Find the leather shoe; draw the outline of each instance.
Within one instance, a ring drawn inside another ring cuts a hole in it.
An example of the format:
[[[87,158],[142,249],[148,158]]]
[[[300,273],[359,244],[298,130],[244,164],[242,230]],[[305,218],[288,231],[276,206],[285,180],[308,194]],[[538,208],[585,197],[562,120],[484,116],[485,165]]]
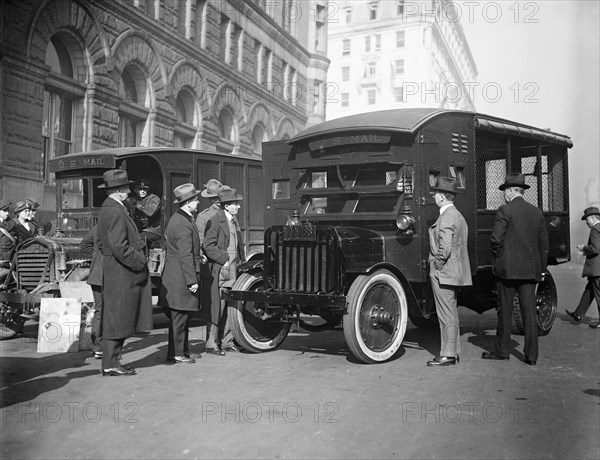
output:
[[[525,359],[525,363],[529,365],[535,366],[537,362],[534,360]]]
[[[582,317],[574,312],[568,311],[570,310],[565,310],[568,315],[576,322],[580,322],[582,319]]]
[[[595,329],[600,329],[600,321],[599,321],[596,323],[589,324],[589,327]]]
[[[427,366],[433,367],[436,366],[444,366],[453,365],[459,362],[459,357],[451,357],[439,356],[441,357],[437,357],[432,360],[427,362]]]
[[[481,357],[483,358],[481,359],[494,360],[509,360],[510,356],[505,357],[498,355],[493,351],[491,352],[483,352]]]
[[[223,351],[226,352],[240,352],[243,350],[235,345],[231,345],[230,347],[223,348]]]
[[[220,356],[225,356],[225,352],[221,349],[217,348],[206,348],[205,351],[208,355],[209,354]]]
[[[173,362],[176,363],[180,363],[191,364],[196,362],[197,361],[193,358],[185,356],[176,356],[173,358]]]
[[[120,376],[135,375],[136,373],[135,369],[122,366],[116,368],[102,369],[102,376]]]
[[[94,351],[93,350],[92,355],[95,359],[102,359],[103,353],[102,351]]]

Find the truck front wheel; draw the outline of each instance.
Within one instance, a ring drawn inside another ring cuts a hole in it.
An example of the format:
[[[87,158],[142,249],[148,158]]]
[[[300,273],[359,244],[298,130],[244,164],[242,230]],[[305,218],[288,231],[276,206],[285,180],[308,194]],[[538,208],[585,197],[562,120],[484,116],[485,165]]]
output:
[[[361,275],[356,278],[349,289],[347,297],[348,303],[348,314],[344,316],[343,323],[344,334],[348,345],[353,354],[361,361],[365,363],[377,363],[385,361],[393,357],[400,347],[406,330],[407,322],[407,299],[405,291],[399,280],[390,271],[382,270],[369,275]]]
[[[255,353],[269,351],[275,349],[286,339],[292,323],[273,317],[265,318],[263,305],[250,301],[234,301],[228,305],[228,320],[235,339],[244,350]],[[242,273],[231,289],[237,291],[263,291],[263,282],[261,274],[256,275]]]

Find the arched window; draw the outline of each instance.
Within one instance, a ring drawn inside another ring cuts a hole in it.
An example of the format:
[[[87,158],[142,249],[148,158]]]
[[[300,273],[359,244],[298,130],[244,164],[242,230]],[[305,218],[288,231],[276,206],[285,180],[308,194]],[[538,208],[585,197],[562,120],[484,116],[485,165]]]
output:
[[[121,147],[140,146],[150,146],[150,141],[148,133],[148,109],[151,99],[150,87],[142,70],[136,64],[130,64],[122,71],[119,89],[119,96],[123,99],[119,109],[119,128],[118,145]]]
[[[238,135],[237,131],[237,127],[231,112],[229,108],[223,108],[220,113],[218,119],[218,126],[220,137],[217,143],[217,150],[226,153],[235,153]]]
[[[174,128],[174,143],[176,147],[190,148],[194,147],[194,141],[196,137],[197,129],[200,120],[197,113],[194,94],[189,89],[182,89],[177,96],[175,104],[175,113],[177,121]]]
[[[81,151],[83,146],[84,115],[83,100],[85,93],[85,88],[80,80],[85,81],[87,75],[78,75],[78,70],[84,73],[85,65],[77,65],[74,61],[73,56],[82,61],[83,53],[74,37],[65,32],[59,32],[52,37],[46,48],[45,64],[51,69],[45,81],[44,90],[42,132],[44,143],[44,153],[43,176],[45,181],[52,185],[55,181],[54,175],[48,171],[48,160],[70,153]]]
[[[261,123],[257,123],[254,128],[252,132],[252,145],[255,152],[262,155],[262,143],[267,140],[265,130]]]

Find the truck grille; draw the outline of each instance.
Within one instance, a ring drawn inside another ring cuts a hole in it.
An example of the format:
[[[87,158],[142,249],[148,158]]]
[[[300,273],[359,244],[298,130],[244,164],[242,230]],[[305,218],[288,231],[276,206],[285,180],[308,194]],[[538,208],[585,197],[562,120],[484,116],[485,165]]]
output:
[[[267,275],[267,283],[273,289],[287,292],[326,293],[337,292],[339,287],[339,255],[336,242],[336,235],[331,227],[319,226],[310,226],[313,229],[304,235],[298,234],[290,236],[285,227],[276,226],[268,229],[265,235],[265,241],[267,258],[265,268]],[[302,224],[303,230],[310,227]]]
[[[41,283],[51,282],[51,269],[54,268],[49,266],[50,254],[52,250],[37,240],[33,240],[24,244],[17,252],[17,271],[19,282],[19,287],[29,292],[35,288]]]

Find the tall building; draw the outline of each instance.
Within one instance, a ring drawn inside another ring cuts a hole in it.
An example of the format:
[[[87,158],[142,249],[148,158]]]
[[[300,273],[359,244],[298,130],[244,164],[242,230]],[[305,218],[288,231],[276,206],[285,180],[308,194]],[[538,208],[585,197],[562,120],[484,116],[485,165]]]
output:
[[[335,11],[331,10],[331,16],[335,18],[329,22],[328,49],[331,62],[326,89],[328,119],[369,111],[407,107],[434,107],[467,110],[474,110],[472,94],[477,75],[477,69],[460,23],[462,13],[455,2],[447,0],[407,1],[399,0],[349,0],[337,2]]]
[[[328,0],[306,2],[257,0],[2,0],[0,4],[1,32],[0,55],[0,117],[1,134],[0,157],[0,197],[15,201],[32,196],[41,204],[41,215],[55,211],[55,181],[48,169],[48,159],[70,153],[121,146],[178,146],[260,157],[262,141],[290,137],[307,126],[325,119],[325,98],[314,98],[314,88],[327,81],[327,24],[324,18]]]

